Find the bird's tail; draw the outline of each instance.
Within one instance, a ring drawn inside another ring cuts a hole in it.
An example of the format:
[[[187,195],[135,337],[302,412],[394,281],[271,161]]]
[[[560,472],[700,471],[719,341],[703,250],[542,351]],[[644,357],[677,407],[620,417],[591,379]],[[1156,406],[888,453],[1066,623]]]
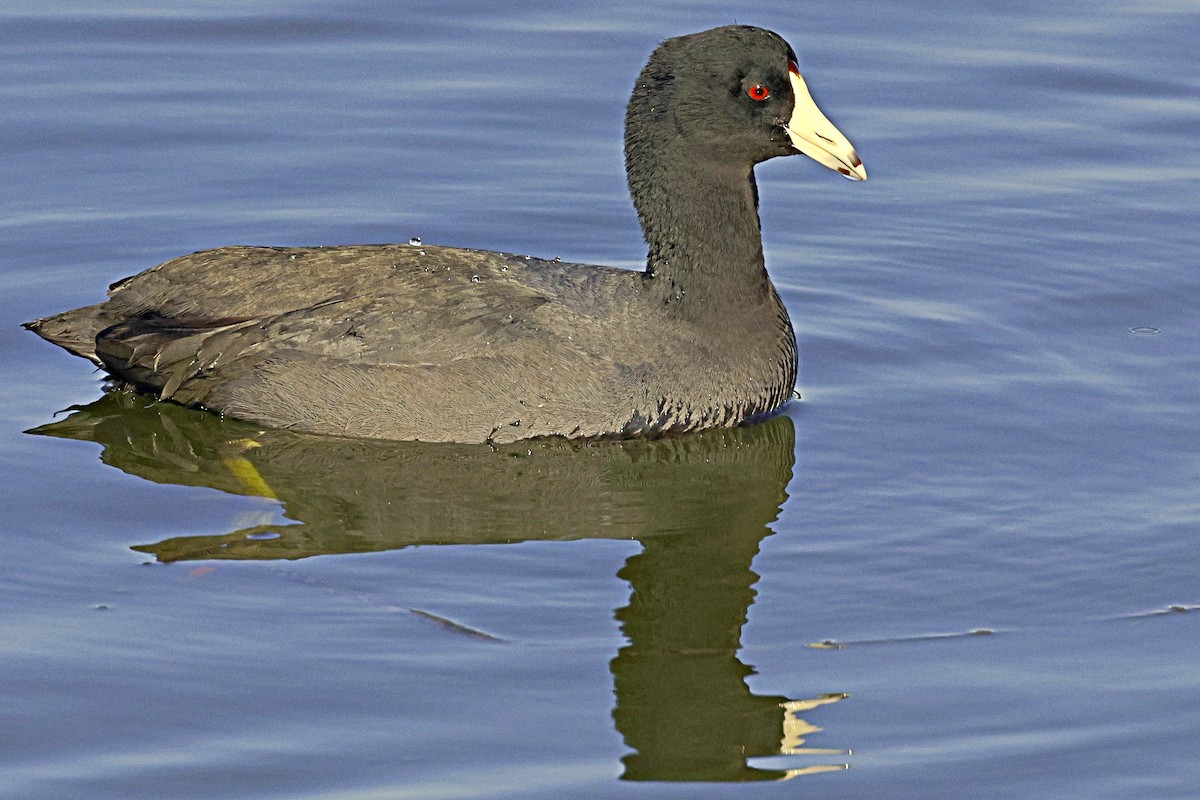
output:
[[[102,363],[96,353],[96,339],[98,334],[116,321],[104,312],[103,303],[76,309],[25,323],[23,327],[37,334],[48,341],[65,349],[73,354],[87,359],[98,365]]]

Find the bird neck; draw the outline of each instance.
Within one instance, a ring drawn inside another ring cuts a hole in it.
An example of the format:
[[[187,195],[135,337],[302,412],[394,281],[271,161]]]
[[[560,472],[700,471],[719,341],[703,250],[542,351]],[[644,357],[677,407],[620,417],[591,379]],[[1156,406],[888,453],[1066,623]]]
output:
[[[707,314],[720,316],[763,307],[776,297],[765,268],[753,170],[749,164],[741,167],[681,157],[667,148],[658,150],[629,171],[630,189],[648,247],[644,286],[676,315],[693,318]]]

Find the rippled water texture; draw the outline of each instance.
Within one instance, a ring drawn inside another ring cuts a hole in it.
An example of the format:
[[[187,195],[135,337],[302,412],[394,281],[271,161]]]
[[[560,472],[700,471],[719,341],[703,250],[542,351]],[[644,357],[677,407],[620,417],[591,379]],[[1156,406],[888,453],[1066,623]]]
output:
[[[618,798],[622,797],[1195,798],[1200,781],[1200,490],[1200,61],[1200,11],[1194,2],[982,3],[610,3],[600,7],[491,3],[7,2],[0,11],[0,271],[0,509],[0,798]],[[17,327],[21,321],[99,299],[107,283],[177,255],[214,245],[424,241],[635,267],[645,255],[621,174],[621,114],[632,80],[658,39],[737,20],[775,28],[795,44],[817,101],[858,147],[872,180],[854,185],[802,158],[770,162],[758,170],[768,262],[800,334],[802,400],[758,427],[657,442],[530,445],[499,450],[326,440],[271,432],[127,395],[104,396],[94,371]]]

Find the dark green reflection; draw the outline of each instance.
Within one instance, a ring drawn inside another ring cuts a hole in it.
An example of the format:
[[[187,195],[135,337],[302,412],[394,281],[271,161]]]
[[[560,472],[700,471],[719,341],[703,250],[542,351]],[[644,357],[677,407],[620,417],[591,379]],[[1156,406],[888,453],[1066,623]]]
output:
[[[589,538],[636,538],[644,547],[618,573],[633,587],[630,604],[616,613],[628,642],[611,663],[616,691],[615,725],[634,752],[624,758],[626,780],[776,780],[807,772],[842,768],[843,764],[778,770],[749,767],[747,758],[786,754],[818,755],[835,752],[801,748],[804,738],[817,730],[797,714],[843,697],[830,694],[807,700],[752,695],[745,679],[753,670],[737,659],[741,630],[754,597],[752,561],[784,501],[793,466],[794,429],[791,420],[781,416],[755,426],[666,439],[594,442],[538,441],[501,446],[401,443],[329,438],[265,429],[116,391],[32,433],[97,442],[105,463],[157,483],[201,486],[277,500],[291,524],[268,523],[213,536],[176,537],[134,548],[166,562],[201,559],[294,559],[326,554],[391,550],[419,544],[478,544]]]
[[[630,558],[618,574],[633,586],[630,604],[616,612],[629,642],[611,663],[617,698],[614,716],[618,729],[634,752],[623,758],[626,780],[715,781],[778,780],[805,773],[843,769],[844,764],[781,770],[749,767],[747,758],[787,754],[828,755],[840,752],[802,748],[806,736],[820,730],[797,716],[799,712],[841,699],[846,695],[826,695],[806,701],[792,701],[783,696],[754,696],[745,680],[754,670],[737,658],[742,627],[755,594],[752,586],[759,577],[749,569],[764,532],[763,510],[746,507],[741,512],[712,520],[719,530],[646,538],[643,552]]]

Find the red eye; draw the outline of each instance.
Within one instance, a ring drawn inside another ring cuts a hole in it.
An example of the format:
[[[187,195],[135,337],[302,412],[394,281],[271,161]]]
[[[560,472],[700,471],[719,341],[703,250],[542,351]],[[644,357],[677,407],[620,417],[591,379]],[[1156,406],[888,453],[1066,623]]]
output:
[[[765,101],[770,95],[770,88],[761,84],[755,84],[747,89],[747,93],[750,98],[757,101]]]

